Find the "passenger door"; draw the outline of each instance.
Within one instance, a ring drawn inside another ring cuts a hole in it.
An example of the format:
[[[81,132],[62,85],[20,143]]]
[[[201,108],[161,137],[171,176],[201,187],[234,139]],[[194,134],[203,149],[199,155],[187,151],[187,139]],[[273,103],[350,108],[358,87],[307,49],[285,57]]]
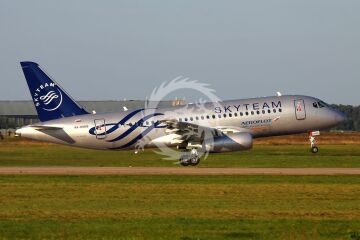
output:
[[[94,120],[95,128],[96,138],[99,139],[105,139],[106,137],[106,130],[105,119],[96,119]]]
[[[298,120],[302,120],[306,119],[306,115],[305,104],[303,99],[297,99],[299,100],[295,100],[294,103],[296,119]]]

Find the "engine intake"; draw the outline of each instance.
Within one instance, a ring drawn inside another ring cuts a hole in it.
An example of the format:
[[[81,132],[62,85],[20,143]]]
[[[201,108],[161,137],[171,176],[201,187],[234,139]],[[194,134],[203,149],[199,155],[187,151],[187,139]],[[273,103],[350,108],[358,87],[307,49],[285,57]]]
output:
[[[230,133],[232,134],[228,134],[214,137],[213,139],[209,139],[205,140],[203,145],[206,151],[219,153],[220,152],[227,152],[234,151],[247,150],[252,148],[253,138],[252,140],[252,135],[248,133]]]

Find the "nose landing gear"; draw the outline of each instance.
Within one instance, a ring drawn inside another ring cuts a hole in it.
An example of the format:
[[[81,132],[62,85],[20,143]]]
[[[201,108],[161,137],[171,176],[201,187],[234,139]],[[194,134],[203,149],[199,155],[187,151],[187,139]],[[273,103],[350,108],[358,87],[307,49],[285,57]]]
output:
[[[318,151],[318,147],[316,146],[312,146],[311,149],[312,154],[313,153],[317,153]]]
[[[319,150],[316,143],[316,139],[315,136],[319,136],[320,134],[320,132],[318,131],[311,131],[309,135],[309,139],[311,147],[311,152],[314,153],[318,153]]]
[[[181,156],[179,161],[182,166],[190,166],[188,165],[194,166],[198,165],[200,162],[200,158],[197,149],[193,148],[190,152],[183,152]]]

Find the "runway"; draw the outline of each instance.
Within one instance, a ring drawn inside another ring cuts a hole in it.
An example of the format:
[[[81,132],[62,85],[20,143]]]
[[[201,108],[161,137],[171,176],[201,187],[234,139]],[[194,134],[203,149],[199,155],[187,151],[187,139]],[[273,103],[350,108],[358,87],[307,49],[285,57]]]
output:
[[[360,175],[360,168],[212,168],[190,167],[0,167],[0,174],[5,175],[3,174],[30,175]]]

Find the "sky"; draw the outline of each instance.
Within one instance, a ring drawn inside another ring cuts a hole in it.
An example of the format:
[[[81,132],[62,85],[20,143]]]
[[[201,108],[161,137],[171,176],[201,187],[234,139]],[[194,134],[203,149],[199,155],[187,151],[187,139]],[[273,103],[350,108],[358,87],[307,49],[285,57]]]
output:
[[[360,105],[360,1],[356,0],[279,0],[217,1],[208,0],[96,1],[85,0],[73,1],[66,0],[58,1],[48,0],[38,1],[0,0],[0,100],[22,100],[31,99],[19,62],[24,60],[37,62],[76,100],[105,100],[144,99],[149,96],[154,88],[164,82],[182,76],[209,84],[222,100],[275,95],[278,90],[283,94],[301,94],[315,96],[329,103]],[[171,97],[185,97],[189,102],[201,93],[190,90],[175,92]]]

